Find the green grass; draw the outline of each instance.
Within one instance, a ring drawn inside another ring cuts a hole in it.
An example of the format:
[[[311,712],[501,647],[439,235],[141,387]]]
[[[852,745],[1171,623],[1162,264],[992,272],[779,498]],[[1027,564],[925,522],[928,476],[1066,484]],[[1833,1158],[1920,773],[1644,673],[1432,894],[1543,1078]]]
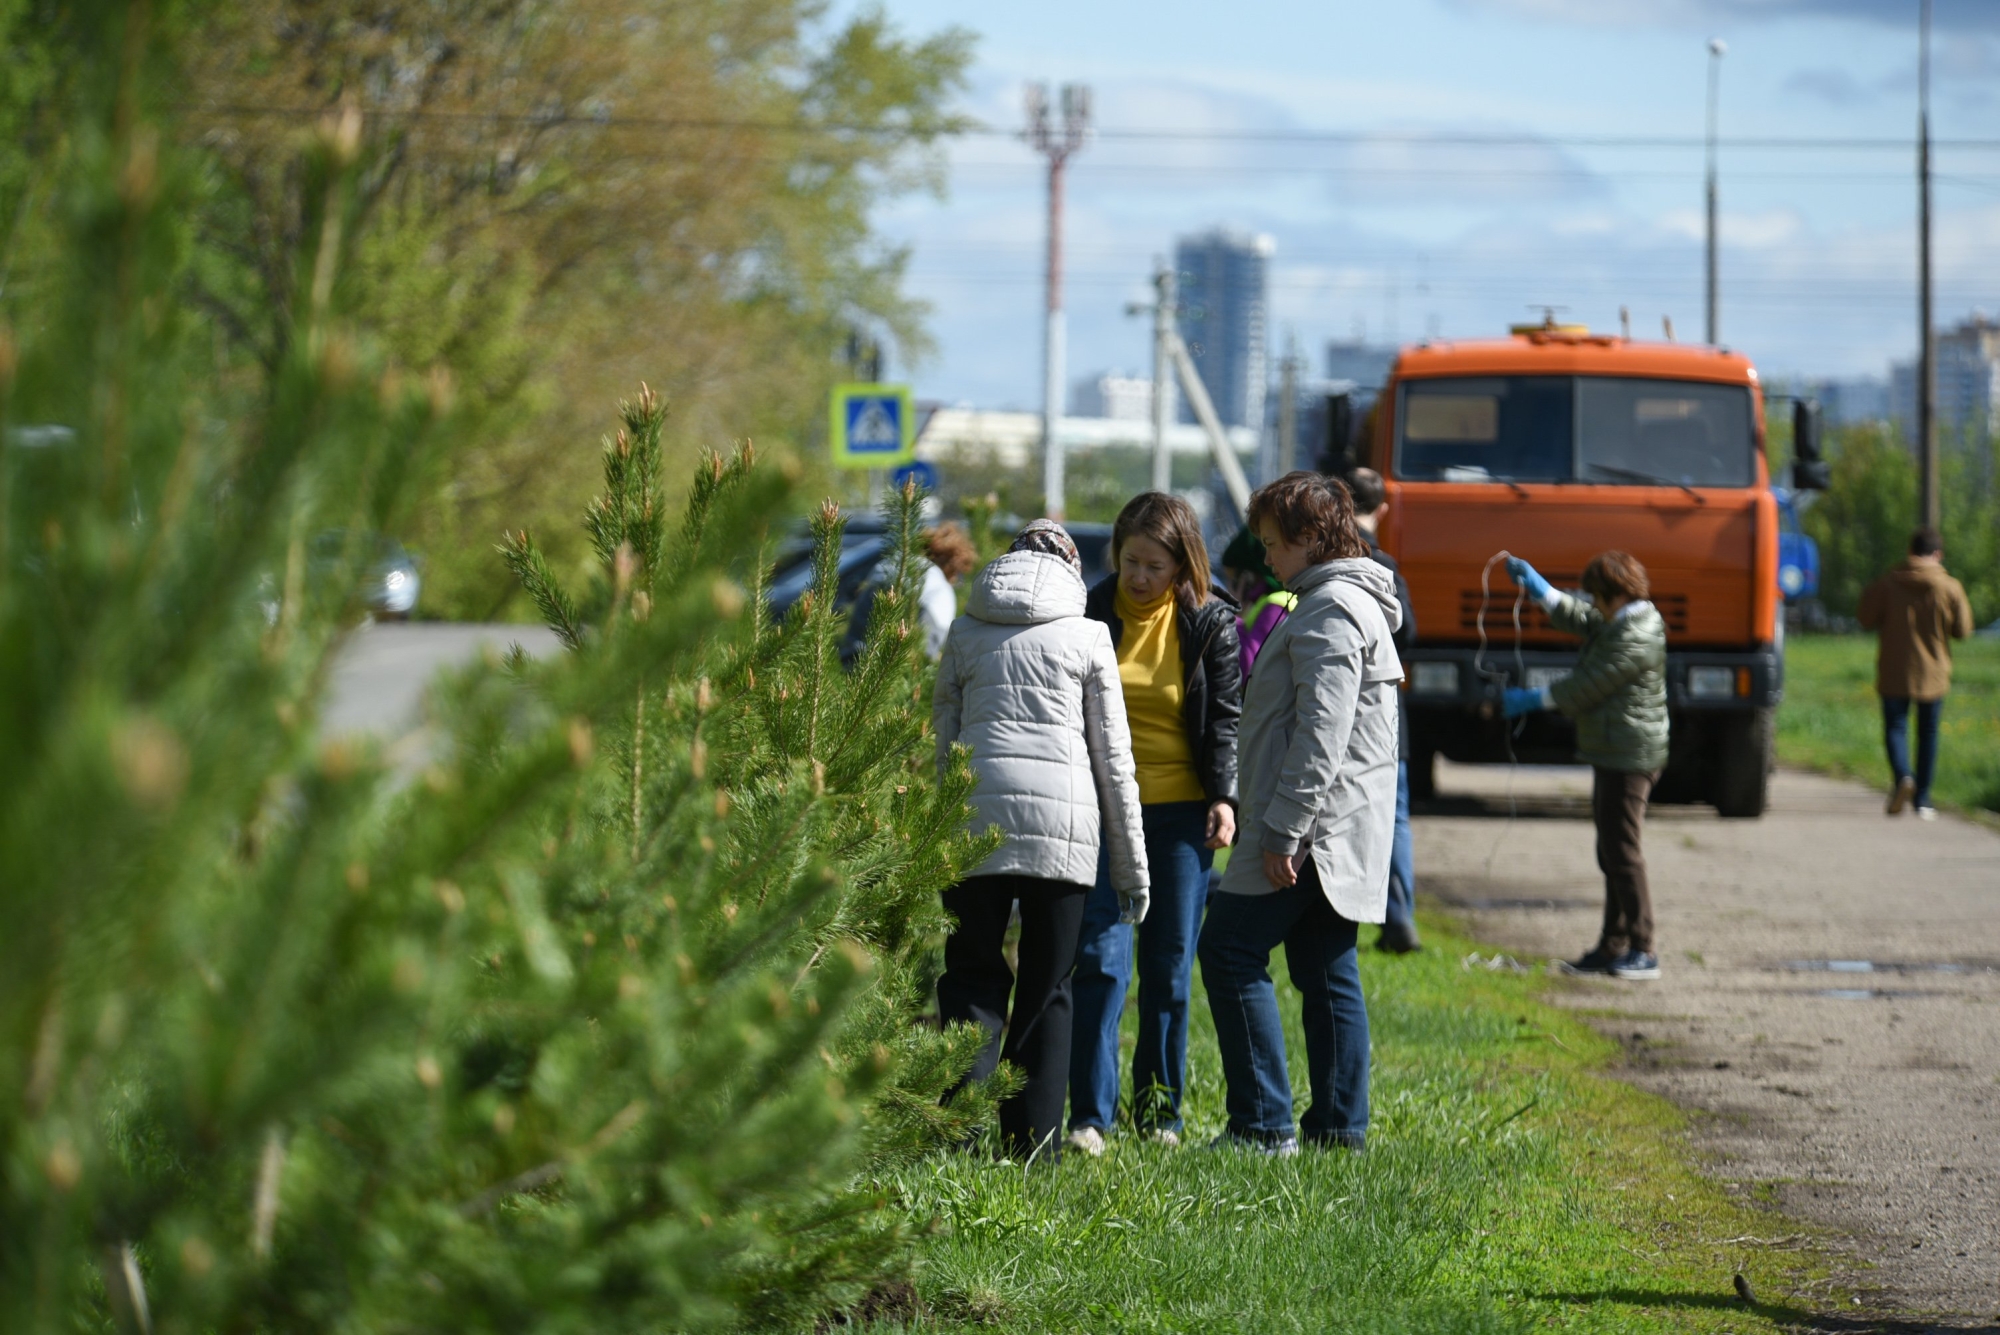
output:
[[[1810,1252],[1796,1249],[1800,1229],[1692,1171],[1680,1114],[1604,1074],[1620,1050],[1575,1017],[1537,1000],[1547,976],[1467,970],[1459,962],[1471,946],[1431,922],[1427,951],[1404,960],[1370,955],[1364,965],[1374,1047],[1372,1147],[1365,1156],[1311,1150],[1288,1162],[1198,1147],[1224,1123],[1219,1067],[1205,998],[1194,997],[1188,1146],[1175,1151],[1117,1136],[1110,1155],[1025,1168],[971,1153],[941,1157],[907,1170],[896,1184],[927,1235],[913,1277],[917,1302],[899,1319],[918,1330],[1129,1332],[1164,1331],[1769,1331],[1797,1324],[1811,1307],[1836,1305]],[[1300,1109],[1304,1108],[1302,1048],[1293,993],[1281,983]],[[1750,1310],[1731,1289],[1740,1268],[1768,1306]],[[1792,1297],[1811,1285],[1817,1302]]]
[[[1786,699],[1778,714],[1777,740],[1780,760],[1887,787],[1888,769],[1883,749],[1879,700],[1874,691],[1875,642],[1871,636],[1792,636],[1786,646]],[[2000,811],[2000,638],[1976,638],[1955,643],[1954,681],[1941,718],[1940,758],[1933,796],[1941,807]]]

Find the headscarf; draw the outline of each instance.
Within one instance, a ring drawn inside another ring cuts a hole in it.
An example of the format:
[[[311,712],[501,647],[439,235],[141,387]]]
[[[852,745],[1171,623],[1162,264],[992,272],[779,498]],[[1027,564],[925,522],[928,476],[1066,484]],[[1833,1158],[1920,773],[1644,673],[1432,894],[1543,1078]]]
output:
[[[1043,518],[1034,520],[1024,527],[1011,544],[1009,551],[1032,551],[1056,557],[1065,561],[1080,578],[1082,574],[1082,564],[1079,552],[1072,538],[1057,521]]]

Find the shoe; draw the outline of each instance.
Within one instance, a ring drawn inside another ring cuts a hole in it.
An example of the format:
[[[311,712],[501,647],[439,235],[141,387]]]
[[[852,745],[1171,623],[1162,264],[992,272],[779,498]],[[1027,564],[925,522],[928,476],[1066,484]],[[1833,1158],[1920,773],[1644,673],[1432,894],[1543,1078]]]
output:
[[[1358,1154],[1366,1153],[1366,1132],[1336,1132],[1327,1134],[1311,1135],[1304,1138],[1304,1144],[1312,1148],[1330,1151],[1342,1150]]]
[[[1936,808],[1926,804],[1919,804],[1914,808],[1914,813],[1920,820],[1933,821],[1937,819],[1938,815]]]
[[[1395,954],[1405,954],[1421,951],[1422,945],[1413,924],[1390,922],[1384,922],[1376,943],[1377,950]]]
[[[1301,1151],[1298,1136],[1289,1133],[1267,1137],[1254,1137],[1226,1130],[1209,1143],[1209,1149],[1229,1149],[1249,1151],[1276,1158],[1294,1158]]]
[[[1181,1143],[1180,1135],[1175,1130],[1168,1128],[1160,1128],[1149,1132],[1148,1139],[1154,1144],[1168,1148],[1178,1148]]]
[[[1650,951],[1630,950],[1610,966],[1610,972],[1617,978],[1628,980],[1657,980],[1661,975],[1658,957]]]
[[[1601,947],[1595,947],[1574,961],[1559,961],[1557,967],[1560,972],[1569,976],[1601,976],[1610,974],[1616,959]]]
[[[1071,1131],[1067,1138],[1068,1145],[1081,1153],[1094,1158],[1104,1156],[1107,1148],[1106,1142],[1100,1129],[1092,1126],[1084,1126]]]
[[[1899,778],[1886,804],[1885,811],[1887,815],[1899,815],[1911,800],[1915,791],[1914,779],[1910,775]]]

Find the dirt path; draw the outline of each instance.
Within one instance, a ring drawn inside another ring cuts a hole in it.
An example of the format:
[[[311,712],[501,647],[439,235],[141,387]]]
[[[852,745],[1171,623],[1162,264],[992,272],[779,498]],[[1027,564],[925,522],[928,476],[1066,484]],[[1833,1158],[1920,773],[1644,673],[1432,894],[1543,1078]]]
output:
[[[1655,983],[1584,980],[1553,985],[1560,1003],[1593,1012],[1593,1022],[1626,1045],[1629,1080],[1697,1112],[1696,1143],[1731,1189],[1764,1192],[1790,1213],[1848,1233],[1869,1307],[1883,1313],[1947,1313],[1982,1330],[2000,1330],[2000,833],[1967,821],[1884,817],[1879,795],[1857,785],[1789,771],[1776,776],[1771,814],[1759,822],[1721,821],[1707,808],[1655,808],[1645,834],[1664,977]],[[1602,902],[1588,816],[1588,770],[1522,767],[1512,779],[1519,816],[1508,821],[1507,770],[1440,765],[1439,800],[1416,819],[1420,900],[1461,908],[1476,933],[1534,964],[1578,953],[1595,940]]]

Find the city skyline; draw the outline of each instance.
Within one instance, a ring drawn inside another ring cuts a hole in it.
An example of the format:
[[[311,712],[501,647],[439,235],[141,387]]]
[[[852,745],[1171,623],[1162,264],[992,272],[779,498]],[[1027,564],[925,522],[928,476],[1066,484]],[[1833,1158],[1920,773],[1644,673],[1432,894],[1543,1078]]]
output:
[[[1750,353],[1771,376],[1880,377],[1915,350],[1914,24],[1869,19],[1895,6],[1719,0],[1589,6],[1545,0],[1412,0],[1389,15],[1348,4],[1310,12],[1249,0],[1189,44],[1201,7],[1175,0],[1151,8],[1113,2],[1078,13],[1030,0],[980,17],[978,59],[961,109],[991,129],[944,150],[947,199],[907,198],[882,210],[884,232],[911,250],[909,290],[932,305],[937,353],[910,372],[927,398],[1025,408],[1035,403],[1040,187],[1028,150],[1008,138],[1027,77],[1091,82],[1104,131],[1070,165],[1069,375],[1149,363],[1146,324],[1124,314],[1177,236],[1222,225],[1272,235],[1269,343],[1316,349],[1335,337],[1380,342],[1498,334],[1542,304],[1593,327],[1616,330],[1620,306],[1630,309],[1635,336],[1657,336],[1667,316],[1683,340],[1701,332],[1700,141],[1707,37],[1729,40],[1722,76],[1722,342]],[[1964,143],[1985,133],[2000,102],[2000,7],[1939,5],[1934,123],[1939,142],[1937,240],[1939,325],[2000,304],[2000,152]],[[889,17],[913,33],[963,19],[963,7],[938,0],[894,0]],[[1808,151],[1776,142],[1809,140],[1849,145]]]

